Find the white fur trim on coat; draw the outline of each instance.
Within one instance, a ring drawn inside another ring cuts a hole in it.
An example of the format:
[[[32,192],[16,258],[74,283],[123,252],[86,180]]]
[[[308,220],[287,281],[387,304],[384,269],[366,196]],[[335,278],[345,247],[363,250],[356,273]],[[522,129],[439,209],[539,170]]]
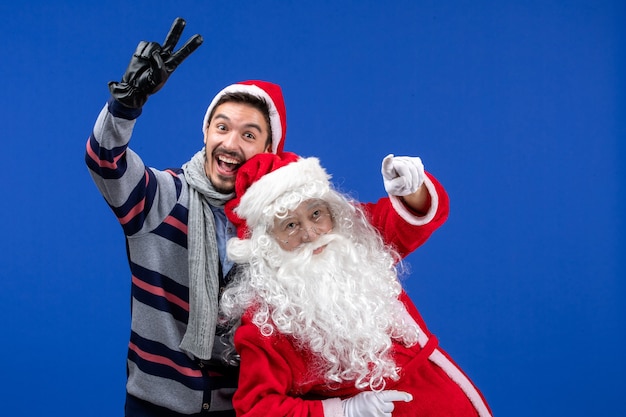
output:
[[[434,217],[438,208],[438,195],[435,187],[430,178],[426,177],[423,184],[426,186],[431,198],[431,205],[429,211],[423,216],[417,216],[408,209],[403,202],[400,197],[389,195],[390,201],[396,212],[408,223],[415,226],[420,226],[429,223]]]

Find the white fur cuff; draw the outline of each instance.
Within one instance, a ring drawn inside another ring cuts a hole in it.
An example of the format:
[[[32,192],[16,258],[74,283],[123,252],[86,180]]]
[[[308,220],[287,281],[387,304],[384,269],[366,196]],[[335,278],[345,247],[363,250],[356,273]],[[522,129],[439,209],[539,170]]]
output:
[[[408,223],[415,226],[420,226],[429,223],[434,217],[438,208],[438,196],[435,187],[430,178],[426,177],[423,185],[426,186],[431,198],[431,205],[429,211],[423,216],[417,216],[407,209],[400,197],[389,195],[390,200],[393,207],[400,216],[403,219]]]

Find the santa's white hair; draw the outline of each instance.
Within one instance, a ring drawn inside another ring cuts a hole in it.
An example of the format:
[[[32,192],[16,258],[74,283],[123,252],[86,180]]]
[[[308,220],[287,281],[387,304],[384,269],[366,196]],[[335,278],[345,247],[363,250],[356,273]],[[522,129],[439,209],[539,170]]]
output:
[[[385,378],[399,379],[398,370],[391,353],[392,340],[396,340],[408,346],[417,343],[417,327],[406,319],[406,310],[398,298],[402,290],[398,275],[400,256],[384,243],[378,232],[372,227],[358,204],[323,181],[314,181],[301,188],[285,193],[273,203],[271,209],[266,208],[257,225],[249,224],[250,234],[249,239],[231,239],[228,244],[228,256],[243,267],[223,293],[220,304],[223,319],[233,325],[234,332],[243,314],[249,309],[254,309],[253,321],[264,335],[269,336],[276,332],[291,336],[299,349],[310,350],[318,359],[317,369],[330,385],[353,380],[357,388],[385,389]],[[333,230],[310,244],[306,244],[292,252],[283,250],[270,233],[276,216],[282,216],[308,199],[322,199],[328,204],[333,218]],[[323,245],[327,246],[321,253],[313,255],[313,250]]]

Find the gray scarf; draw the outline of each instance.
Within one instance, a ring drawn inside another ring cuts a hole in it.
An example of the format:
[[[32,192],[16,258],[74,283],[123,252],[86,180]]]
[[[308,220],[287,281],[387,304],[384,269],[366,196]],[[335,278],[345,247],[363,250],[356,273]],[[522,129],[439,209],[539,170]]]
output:
[[[210,205],[216,207],[223,207],[225,203],[234,197],[234,193],[224,194],[217,192],[206,175],[204,168],[205,162],[205,148],[197,153],[182,167],[185,173],[185,177],[189,185],[188,242],[189,288],[190,301],[188,327],[179,348],[203,360],[210,359],[215,337],[218,312],[219,268],[219,258],[214,217]]]

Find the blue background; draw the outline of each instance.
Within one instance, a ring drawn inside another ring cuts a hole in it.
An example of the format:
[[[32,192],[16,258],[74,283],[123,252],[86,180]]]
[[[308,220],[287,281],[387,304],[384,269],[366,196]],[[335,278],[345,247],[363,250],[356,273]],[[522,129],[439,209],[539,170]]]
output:
[[[111,1],[104,2],[38,1],[4,2],[0,7],[2,50],[0,111],[3,157],[0,305],[1,414],[8,416],[122,415],[129,322],[129,278],[122,231],[90,179],[83,158],[85,144],[97,115],[108,97],[107,81],[120,79],[139,40],[162,41],[176,15],[188,20],[181,41],[199,32],[205,43],[175,72],[164,88],[149,100],[136,128],[132,146],[148,164],[160,168],[182,165],[202,146],[201,122],[208,102],[223,86],[245,79],[268,79],[283,86],[289,120],[286,149],[320,158],[341,188],[368,202],[384,194],[379,165],[386,153],[418,156],[446,187],[452,201],[449,221],[409,259],[413,272],[405,285],[441,344],[481,388],[497,417],[625,415],[625,342],[624,184],[626,5],[623,1],[327,1]]]

